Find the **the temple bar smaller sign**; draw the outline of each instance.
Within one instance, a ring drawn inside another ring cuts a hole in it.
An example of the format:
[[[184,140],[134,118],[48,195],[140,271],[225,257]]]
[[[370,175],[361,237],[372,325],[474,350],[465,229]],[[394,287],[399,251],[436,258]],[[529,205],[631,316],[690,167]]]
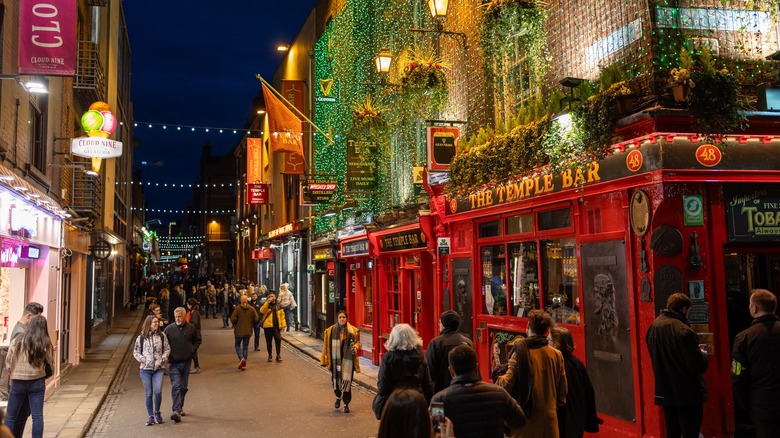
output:
[[[780,190],[755,189],[747,186],[737,186],[725,188],[726,202],[726,210],[728,229],[728,238],[730,242],[743,241],[780,241]]]
[[[453,158],[455,156],[459,138],[459,128],[455,127],[427,127],[428,147],[428,169],[432,171],[448,171]]]
[[[341,256],[344,257],[367,255],[369,252],[369,241],[366,239],[362,239],[360,240],[354,241],[341,244]]]
[[[247,204],[253,205],[258,204],[268,204],[268,185],[263,183],[248,183],[247,186]]]
[[[299,222],[293,222],[272,230],[268,234],[268,238],[271,239],[290,233],[299,229]]]
[[[425,238],[420,229],[411,230],[385,235],[380,237],[379,242],[382,252],[414,249],[427,247],[427,244]]]

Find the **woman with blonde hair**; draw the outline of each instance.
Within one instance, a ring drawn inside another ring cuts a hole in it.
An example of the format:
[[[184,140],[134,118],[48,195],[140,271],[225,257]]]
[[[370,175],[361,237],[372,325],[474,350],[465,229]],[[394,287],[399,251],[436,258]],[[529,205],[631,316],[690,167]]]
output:
[[[423,394],[428,404],[433,396],[433,385],[422,350],[422,340],[416,331],[407,324],[398,324],[393,327],[388,340],[385,344],[387,351],[383,357],[378,373],[377,392],[371,408],[378,420],[381,416],[383,407],[393,390],[400,388],[412,388]]]

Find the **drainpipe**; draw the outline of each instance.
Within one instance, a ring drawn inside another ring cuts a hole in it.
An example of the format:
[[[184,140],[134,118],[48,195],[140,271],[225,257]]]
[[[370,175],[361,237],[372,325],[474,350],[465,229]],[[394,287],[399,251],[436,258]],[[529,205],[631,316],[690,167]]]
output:
[[[14,134],[14,156],[13,161],[14,169],[18,167],[17,161],[18,141],[18,125],[19,115],[20,99],[17,98],[15,101],[15,105],[16,107],[15,111]]]

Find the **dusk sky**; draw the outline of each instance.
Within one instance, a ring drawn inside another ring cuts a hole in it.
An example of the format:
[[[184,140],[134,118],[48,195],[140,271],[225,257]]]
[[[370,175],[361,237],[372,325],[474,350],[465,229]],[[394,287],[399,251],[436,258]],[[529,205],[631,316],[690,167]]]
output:
[[[242,133],[233,134],[232,129],[240,129],[252,115],[251,101],[260,89],[257,73],[270,80],[284,55],[275,50],[279,43],[291,43],[314,4],[316,0],[225,0],[221,1],[191,0],[124,0],[124,5],[132,55],[132,74],[131,93],[137,125],[134,134],[140,145],[134,152],[134,161],[164,162],[163,167],[143,166],[143,179],[150,182],[187,184],[196,182],[201,149],[207,140],[211,142],[213,154],[224,155],[241,139]],[[149,209],[183,209],[193,193],[188,189],[146,189],[145,193]],[[176,219],[180,214],[147,213],[147,220],[158,218],[164,223]],[[221,135],[217,130],[204,131],[206,127],[226,129]],[[170,125],[165,130],[160,126],[147,127],[149,123]],[[195,132],[182,126],[196,126]]]

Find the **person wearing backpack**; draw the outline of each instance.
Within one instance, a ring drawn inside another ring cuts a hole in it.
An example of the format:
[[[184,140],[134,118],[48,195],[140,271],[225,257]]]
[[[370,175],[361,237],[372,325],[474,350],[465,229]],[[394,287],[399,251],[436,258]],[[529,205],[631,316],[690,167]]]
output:
[[[162,398],[162,391],[163,371],[170,352],[170,346],[166,336],[160,329],[160,321],[156,315],[148,315],[143,324],[141,333],[136,340],[133,352],[134,357],[140,364],[140,375],[144,388],[148,418],[145,425],[150,426],[163,423],[160,410]]]

